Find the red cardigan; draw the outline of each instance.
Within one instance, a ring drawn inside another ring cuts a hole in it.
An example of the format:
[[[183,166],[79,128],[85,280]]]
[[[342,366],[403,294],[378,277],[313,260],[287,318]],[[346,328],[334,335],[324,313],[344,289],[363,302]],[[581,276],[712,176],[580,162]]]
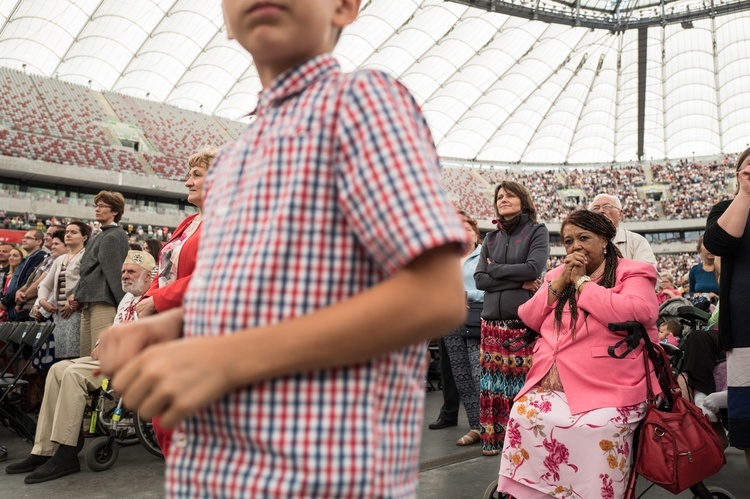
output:
[[[183,298],[188,286],[193,272],[195,268],[200,237],[201,226],[199,226],[193,234],[185,240],[180,251],[178,266],[177,280],[163,287],[159,288],[159,275],[155,276],[149,289],[143,297],[153,297],[155,308],[160,313],[181,306]],[[193,220],[199,214],[195,214],[184,219],[174,232],[170,242],[180,237]]]

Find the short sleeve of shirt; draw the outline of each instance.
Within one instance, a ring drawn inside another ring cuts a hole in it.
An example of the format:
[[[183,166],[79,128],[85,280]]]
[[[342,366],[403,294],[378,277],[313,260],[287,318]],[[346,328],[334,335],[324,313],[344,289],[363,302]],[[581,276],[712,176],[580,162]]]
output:
[[[466,232],[441,183],[439,160],[426,122],[413,98],[402,85],[386,74],[373,71],[361,71],[351,75],[342,92],[336,136],[340,153],[336,164],[340,204],[352,228],[368,253],[386,272],[393,273],[427,250],[453,243],[469,244]]]

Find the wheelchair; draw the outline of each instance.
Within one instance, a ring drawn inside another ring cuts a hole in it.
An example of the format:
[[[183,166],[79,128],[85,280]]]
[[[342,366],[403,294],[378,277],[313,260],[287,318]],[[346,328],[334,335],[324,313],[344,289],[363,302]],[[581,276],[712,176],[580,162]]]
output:
[[[636,322],[620,324],[609,324],[609,329],[613,331],[626,331],[628,335],[615,345],[609,347],[609,355],[615,358],[622,358],[638,346],[641,340],[639,329],[643,329],[642,325]],[[694,499],[736,499],[731,493],[723,488],[712,486],[706,486],[703,482],[699,482],[689,487]],[[538,333],[529,330],[525,335],[505,341],[502,346],[511,351],[515,351],[528,346],[537,339]],[[681,352],[679,348],[668,345],[658,345],[664,349],[670,359],[670,368],[675,369],[681,359]],[[497,492],[498,480],[496,479],[486,488],[482,499],[508,499],[508,495]],[[634,488],[637,476],[634,467],[630,470],[633,475],[631,479]],[[642,497],[654,484],[650,484],[638,497]],[[632,447],[637,448],[638,431]],[[621,353],[624,346],[625,352]],[[690,312],[685,309],[685,313]]]
[[[133,412],[124,408],[121,397],[117,396],[109,386],[109,380],[105,378],[100,389],[91,394],[91,403],[88,409],[91,415],[89,426],[89,433],[100,435],[91,442],[85,454],[85,462],[92,471],[104,471],[110,469],[117,460],[120,446],[126,446],[141,443],[149,453],[159,458],[163,458],[163,454],[158,444],[151,421],[141,417],[137,411]]]

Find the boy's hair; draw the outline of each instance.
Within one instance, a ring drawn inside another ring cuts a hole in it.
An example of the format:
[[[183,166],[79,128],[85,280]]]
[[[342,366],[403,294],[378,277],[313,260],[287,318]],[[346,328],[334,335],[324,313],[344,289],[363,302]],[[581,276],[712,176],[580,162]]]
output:
[[[125,201],[124,196],[120,193],[115,191],[101,190],[96,196],[94,200],[95,204],[102,202],[110,206],[112,210],[117,213],[114,219],[115,223],[119,223],[119,222],[123,215],[125,207]]]
[[[664,322],[659,327],[664,326],[669,332],[675,336],[679,336],[682,331],[682,326],[677,322],[673,320],[669,320]]]

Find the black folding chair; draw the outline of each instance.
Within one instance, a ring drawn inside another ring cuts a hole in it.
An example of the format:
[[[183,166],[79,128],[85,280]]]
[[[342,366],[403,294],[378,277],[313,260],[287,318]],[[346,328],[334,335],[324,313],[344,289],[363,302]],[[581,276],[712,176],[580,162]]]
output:
[[[0,323],[0,342],[4,343],[0,351],[0,371],[6,368],[6,365],[2,363],[2,359],[9,350],[13,343],[11,341],[11,337],[13,333],[17,328],[21,327],[21,323],[11,322]]]
[[[20,339],[17,345],[16,351],[8,365],[3,370],[0,379],[0,389],[4,392],[0,396],[0,405],[11,391],[16,387],[28,384],[28,381],[21,378],[30,365],[43,344],[47,339],[55,327],[54,323],[21,323],[29,327],[22,328],[18,328],[14,331],[12,341]],[[22,354],[25,349],[31,352],[22,368],[11,378],[6,376],[7,372],[10,367]]]
[[[24,373],[32,363],[34,358],[55,327],[53,323],[40,324],[36,323],[21,323],[12,333],[9,342],[14,346],[15,351],[8,364],[3,368],[0,380],[0,422],[28,441],[33,441],[36,429],[36,420],[20,408],[18,404],[8,400],[8,396],[18,386],[28,385],[28,381],[21,378]],[[23,367],[11,377],[4,377],[8,372],[10,368],[23,354],[25,350],[29,354]]]

